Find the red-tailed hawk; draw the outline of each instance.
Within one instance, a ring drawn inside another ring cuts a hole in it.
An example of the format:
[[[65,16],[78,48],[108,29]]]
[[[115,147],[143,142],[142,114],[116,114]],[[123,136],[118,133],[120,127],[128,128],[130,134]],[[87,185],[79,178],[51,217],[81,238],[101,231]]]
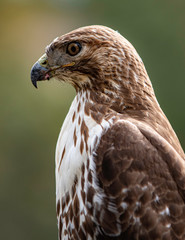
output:
[[[76,94],[62,127],[58,140],[56,150],[56,198],[59,239],[110,239],[149,240],[159,239],[168,240],[185,240],[185,156],[178,139],[157,101],[149,78],[143,63],[135,49],[123,36],[109,28],[101,26],[91,26],[78,29],[55,39],[46,49],[46,53],[36,62],[31,71],[31,81],[37,87],[37,81],[48,80],[53,77],[72,84],[76,90]]]

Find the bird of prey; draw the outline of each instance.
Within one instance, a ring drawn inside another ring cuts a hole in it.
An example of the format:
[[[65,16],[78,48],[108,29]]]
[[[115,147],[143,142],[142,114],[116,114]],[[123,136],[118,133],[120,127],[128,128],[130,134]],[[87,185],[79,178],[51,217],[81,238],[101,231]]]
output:
[[[71,105],[60,132],[56,148],[56,207],[59,239],[84,239],[163,240],[185,240],[185,156],[178,139],[168,120],[159,105],[144,65],[140,57],[132,45],[118,32],[103,26],[86,26],[78,29],[57,38],[47,47],[45,53],[34,65],[31,72],[31,78],[33,85],[37,88],[37,81],[48,80],[54,77],[61,81],[72,84],[76,91],[76,95]]]

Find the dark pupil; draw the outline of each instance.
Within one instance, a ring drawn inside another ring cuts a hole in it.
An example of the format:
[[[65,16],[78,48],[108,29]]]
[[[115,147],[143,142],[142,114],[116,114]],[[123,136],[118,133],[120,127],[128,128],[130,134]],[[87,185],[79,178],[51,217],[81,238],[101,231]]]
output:
[[[75,53],[77,49],[76,48],[75,46],[72,46],[71,49],[72,52]]]

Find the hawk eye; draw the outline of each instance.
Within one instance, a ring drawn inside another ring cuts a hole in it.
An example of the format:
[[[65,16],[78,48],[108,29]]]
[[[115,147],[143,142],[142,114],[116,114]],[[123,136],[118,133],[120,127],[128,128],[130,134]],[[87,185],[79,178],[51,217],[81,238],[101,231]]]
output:
[[[73,43],[69,43],[67,47],[67,53],[72,56],[73,56],[77,55],[80,51],[82,47],[81,47],[80,43],[76,42],[71,42]]]

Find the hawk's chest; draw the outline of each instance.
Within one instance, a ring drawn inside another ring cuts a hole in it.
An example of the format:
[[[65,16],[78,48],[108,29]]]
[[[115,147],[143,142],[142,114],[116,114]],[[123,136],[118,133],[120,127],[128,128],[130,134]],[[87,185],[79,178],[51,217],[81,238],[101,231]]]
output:
[[[88,213],[94,204],[98,204],[101,199],[98,194],[99,194],[98,187],[96,181],[96,167],[94,161],[94,154],[103,132],[111,126],[111,119],[107,120],[103,119],[99,123],[92,118],[95,114],[95,112],[85,111],[85,108],[89,102],[88,93],[84,93],[76,96],[70,108],[62,127],[58,140],[56,148],[56,192],[57,214],[59,234],[59,239],[69,239],[68,235],[72,234],[75,228],[81,229],[86,222],[93,224],[93,219],[90,219]],[[91,191],[93,187],[95,194],[93,202],[88,196],[91,196]]]
[[[63,124],[58,140],[56,148],[56,157],[55,161],[56,165],[56,196],[57,200],[63,196],[70,190],[73,185],[75,178],[79,178],[81,174],[81,167],[83,163],[86,163],[88,157],[92,163],[92,153],[95,147],[95,142],[101,135],[104,128],[110,124],[106,122],[99,124],[89,115],[85,114],[85,105],[88,99],[84,97],[88,95],[84,93],[75,97],[67,115]],[[92,167],[92,164],[89,166]]]

